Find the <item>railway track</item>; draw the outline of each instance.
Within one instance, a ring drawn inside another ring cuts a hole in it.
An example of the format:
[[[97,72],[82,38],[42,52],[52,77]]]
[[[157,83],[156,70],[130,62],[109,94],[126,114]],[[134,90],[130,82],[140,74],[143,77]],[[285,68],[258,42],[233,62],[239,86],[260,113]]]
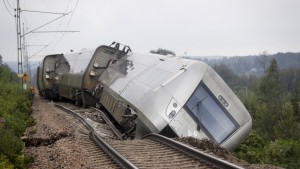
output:
[[[111,159],[106,153],[95,144],[93,142],[90,138],[89,135],[89,131],[85,128],[79,128],[78,135],[79,136],[78,145],[80,145],[81,148],[83,152],[81,153],[87,154],[85,155],[89,156],[89,163],[91,167],[96,169],[107,168],[118,168],[119,166],[117,163],[112,160]]]
[[[97,109],[92,108],[90,109],[77,109],[73,110],[64,106],[55,103],[54,105],[77,117],[86,128],[80,129],[81,135],[80,144],[85,147],[85,151],[93,157],[92,163],[95,168],[101,166],[101,167],[122,168],[243,168],[199,151],[193,148],[187,146],[182,143],[173,140],[157,134],[150,134],[139,140],[122,140],[122,135],[109,121],[103,112]],[[102,149],[100,150],[94,143],[93,145],[91,139]],[[106,154],[103,153],[104,150]]]

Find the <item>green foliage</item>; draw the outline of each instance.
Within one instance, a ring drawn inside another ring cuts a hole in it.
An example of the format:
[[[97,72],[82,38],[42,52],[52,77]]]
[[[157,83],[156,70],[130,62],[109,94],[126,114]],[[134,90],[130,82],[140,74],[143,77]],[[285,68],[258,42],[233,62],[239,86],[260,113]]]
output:
[[[232,88],[234,89],[237,88],[238,85],[241,85],[240,77],[237,75],[230,69],[225,65],[223,64],[219,64],[221,65],[217,65],[212,68],[224,79],[226,79],[226,83]]]
[[[277,139],[287,139],[287,138],[296,140],[299,138],[300,138],[299,126],[294,115],[292,104],[290,102],[286,102],[283,106],[282,111],[278,114],[276,123],[273,128],[274,132],[274,137]]]
[[[0,128],[0,133],[1,137],[0,142],[0,154],[6,156],[12,164],[19,165],[17,166],[22,166],[22,160],[20,163],[20,158],[22,155],[22,151],[24,146],[22,141],[16,136],[12,130],[8,130],[3,128]]]
[[[9,65],[0,65],[0,82],[6,83],[10,82],[8,83],[15,83],[19,81],[18,77],[17,77],[16,73],[12,72],[8,66]]]
[[[0,169],[13,169],[14,167],[13,166],[6,157],[7,156],[1,155],[0,156]]]
[[[28,161],[28,158],[23,155],[24,144],[19,137],[22,135],[27,127],[33,124],[33,120],[30,118],[29,114],[31,111],[30,91],[22,91],[19,84],[15,73],[11,72],[9,68],[5,65],[0,66],[0,129],[0,168],[25,168]]]
[[[253,163],[263,163],[264,158],[264,154],[262,150],[263,150],[266,144],[266,141],[256,133],[251,133],[248,137],[244,142],[244,143],[239,146],[238,149],[235,150],[237,156],[242,159],[246,159],[248,162]]]
[[[176,56],[174,52],[170,50],[166,49],[159,48],[156,50],[151,50],[150,53],[158,54],[162,55],[166,55],[170,54],[171,55]]]
[[[242,159],[246,159],[249,163],[271,164],[282,167],[287,168],[299,168],[300,166],[300,141],[290,140],[277,140],[273,142],[268,142],[257,134],[252,133],[249,136],[245,141],[244,143],[240,145],[238,149],[235,150],[237,156]]]
[[[300,166],[300,143],[299,141],[289,140],[277,140],[274,142],[272,142],[266,146],[264,150],[265,156],[265,163],[269,163],[272,164],[286,168],[299,168]]]
[[[253,122],[253,128],[251,133],[245,141],[234,151],[239,158],[244,159],[252,163],[271,164],[287,168],[300,168],[300,95],[300,69],[292,69],[280,70],[275,59],[265,62],[265,74],[260,78],[253,76],[238,76],[225,65],[214,66],[215,69],[234,91],[243,103],[252,116]]]

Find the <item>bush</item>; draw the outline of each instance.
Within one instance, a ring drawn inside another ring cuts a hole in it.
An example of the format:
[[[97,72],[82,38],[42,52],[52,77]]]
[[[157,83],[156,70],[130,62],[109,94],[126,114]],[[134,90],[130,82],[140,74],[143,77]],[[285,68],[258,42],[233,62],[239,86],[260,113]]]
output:
[[[13,169],[13,166],[9,161],[4,155],[0,155],[0,169]]]
[[[244,143],[241,144],[238,149],[235,150],[236,155],[240,158],[245,160],[251,163],[270,164],[286,168],[300,168],[300,141],[290,140],[277,140],[273,142],[267,142],[261,137],[255,133],[251,133]]]
[[[10,162],[16,166],[23,168],[22,166],[24,166],[22,158],[22,151],[24,147],[24,143],[20,140],[20,138],[16,136],[12,130],[8,130],[1,127],[0,130],[1,139],[0,140],[0,154],[3,156],[7,157],[7,158],[9,161]]]
[[[29,90],[21,90],[18,81],[16,74],[12,72],[6,67],[0,65],[0,168],[26,168],[27,163],[32,161],[32,157],[25,157],[23,153],[24,145],[20,138],[26,129],[28,127],[34,123],[33,119],[28,115],[31,113],[31,94]]]
[[[279,166],[286,168],[300,168],[300,141],[288,140],[276,140],[265,147],[264,152],[266,158],[265,163],[269,163],[274,165]]]
[[[246,140],[235,150],[236,155],[240,158],[246,160],[251,163],[263,163],[264,159],[264,154],[262,150],[263,150],[266,145],[266,143],[264,139],[257,134],[253,132],[254,133],[250,133],[250,134]]]

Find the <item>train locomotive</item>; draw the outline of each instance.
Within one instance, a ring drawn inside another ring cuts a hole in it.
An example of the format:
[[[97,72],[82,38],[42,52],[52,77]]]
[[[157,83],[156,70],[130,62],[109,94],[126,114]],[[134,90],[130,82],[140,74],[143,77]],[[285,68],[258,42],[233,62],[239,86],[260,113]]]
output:
[[[103,46],[101,47],[109,50],[99,54],[99,58],[107,54],[102,71],[97,74],[97,82],[92,85],[88,90],[81,85],[76,89],[82,93],[87,90],[92,101],[88,105],[92,106],[99,105],[103,107],[115,120],[122,128],[124,134],[128,137],[140,138],[149,133],[158,133],[170,137],[185,137],[189,136],[201,139],[207,138],[215,142],[228,150],[233,150],[246,138],[250,131],[252,126],[252,119],[249,113],[241,102],[218,74],[209,66],[203,62],[176,57],[151,54],[142,54],[132,53],[129,47],[125,45],[122,50],[119,43],[112,43],[116,46]],[[75,76],[84,83],[89,80],[83,79],[93,78],[97,65],[102,64],[100,60],[91,59],[87,65],[82,76]],[[65,85],[64,76],[68,76],[70,72],[59,75],[57,84],[59,97],[69,97],[63,93],[59,86],[63,85],[71,91],[75,88],[71,85]]]

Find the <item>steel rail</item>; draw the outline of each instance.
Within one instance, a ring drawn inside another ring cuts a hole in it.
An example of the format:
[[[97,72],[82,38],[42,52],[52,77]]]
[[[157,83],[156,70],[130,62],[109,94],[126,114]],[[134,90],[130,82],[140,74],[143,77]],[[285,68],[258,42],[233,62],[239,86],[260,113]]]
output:
[[[218,167],[226,169],[243,169],[243,167],[238,166],[223,160],[212,156],[198,150],[194,148],[188,146],[184,144],[173,140],[164,136],[158,134],[152,133],[143,137],[142,139],[150,139],[155,140],[168,145],[186,154],[190,155],[195,158],[201,161],[204,161]]]
[[[105,122],[106,120],[106,122],[117,137],[118,137],[121,141],[123,136],[115,126],[109,119],[105,114],[105,113],[98,109],[92,107],[92,109],[99,112],[104,120]]]
[[[94,128],[86,121],[86,119],[79,114],[68,108],[58,104],[54,103],[53,103],[55,106],[61,109],[74,116],[86,127],[87,127],[90,132],[90,138],[92,138],[95,143],[100,147],[114,160],[120,165],[120,167],[128,169],[137,169],[137,167],[128,160],[122,155],[118,152],[112,147],[103,139],[97,135]]]

